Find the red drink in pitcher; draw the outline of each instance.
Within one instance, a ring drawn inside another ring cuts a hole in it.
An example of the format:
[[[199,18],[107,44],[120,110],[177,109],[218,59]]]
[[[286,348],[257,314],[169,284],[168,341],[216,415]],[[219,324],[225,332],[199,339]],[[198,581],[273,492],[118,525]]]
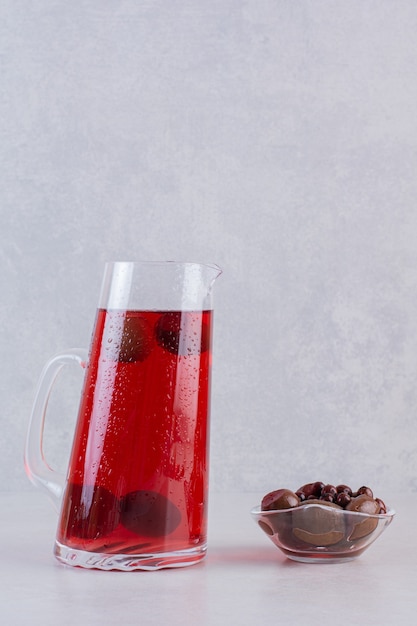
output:
[[[207,523],[209,378],[211,361],[211,311],[128,311],[99,309],[94,330],[63,502],[57,536],[57,542],[67,549],[110,554],[165,554],[195,548],[206,542],[206,527]]]

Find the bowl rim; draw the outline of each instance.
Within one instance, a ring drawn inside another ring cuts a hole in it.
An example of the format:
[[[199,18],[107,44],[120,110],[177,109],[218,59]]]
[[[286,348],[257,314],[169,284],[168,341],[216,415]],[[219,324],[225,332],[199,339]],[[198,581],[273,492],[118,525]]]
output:
[[[252,516],[257,517],[263,516],[270,517],[277,515],[283,515],[286,513],[292,512],[304,508],[316,508],[328,511],[329,510],[338,515],[345,515],[362,517],[366,517],[372,519],[391,519],[396,515],[396,511],[388,507],[386,513],[371,514],[369,513],[357,511],[352,511],[341,508],[330,507],[326,505],[315,502],[316,503],[301,504],[298,506],[285,509],[266,510],[262,510],[259,504],[253,507],[250,512]]]

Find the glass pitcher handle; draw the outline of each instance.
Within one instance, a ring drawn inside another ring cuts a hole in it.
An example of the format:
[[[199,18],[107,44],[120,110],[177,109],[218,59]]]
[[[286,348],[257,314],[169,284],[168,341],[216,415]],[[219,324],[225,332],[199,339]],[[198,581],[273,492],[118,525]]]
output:
[[[29,478],[35,486],[46,492],[58,509],[59,507],[65,484],[65,476],[48,465],[43,452],[43,439],[44,425],[48,402],[53,386],[59,373],[64,366],[76,363],[85,368],[88,356],[87,350],[82,349],[72,349],[52,357],[46,364],[39,379],[29,423],[26,441],[24,457],[25,470]]]

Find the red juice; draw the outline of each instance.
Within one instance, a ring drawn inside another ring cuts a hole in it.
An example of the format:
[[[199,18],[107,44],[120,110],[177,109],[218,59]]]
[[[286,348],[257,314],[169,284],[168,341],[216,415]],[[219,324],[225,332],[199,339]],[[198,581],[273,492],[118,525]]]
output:
[[[209,382],[211,359],[211,311],[127,311],[98,309],[67,479],[57,537],[60,544],[74,550],[115,554],[168,553],[205,546],[207,525]]]

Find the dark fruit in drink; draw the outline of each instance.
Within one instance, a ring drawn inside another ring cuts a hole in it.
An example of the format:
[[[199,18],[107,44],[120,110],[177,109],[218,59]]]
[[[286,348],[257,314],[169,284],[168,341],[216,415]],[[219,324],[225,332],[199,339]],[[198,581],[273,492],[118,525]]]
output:
[[[63,508],[61,516],[62,522],[68,530],[67,532],[73,536],[85,540],[91,540],[106,536],[114,530],[119,523],[120,515],[120,504],[117,498],[109,491],[103,487],[99,486],[84,485],[69,483],[67,487]]]
[[[116,312],[110,314],[105,330],[105,336],[103,341],[105,358],[112,361],[116,361],[124,363],[131,363],[145,360],[151,352],[153,347],[153,336],[152,329],[148,321],[143,317],[134,314],[126,316],[125,312]]]
[[[181,520],[181,515],[179,509],[169,500],[161,494],[151,491],[139,490],[127,494],[121,501],[121,522],[124,527],[137,534],[148,537],[160,537],[171,534],[178,526]]]
[[[208,325],[201,321],[201,314],[194,314],[190,311],[184,316],[181,311],[175,311],[162,314],[155,326],[155,332],[157,343],[163,348],[169,352],[183,356],[200,354],[208,350],[210,343],[210,333]]]

